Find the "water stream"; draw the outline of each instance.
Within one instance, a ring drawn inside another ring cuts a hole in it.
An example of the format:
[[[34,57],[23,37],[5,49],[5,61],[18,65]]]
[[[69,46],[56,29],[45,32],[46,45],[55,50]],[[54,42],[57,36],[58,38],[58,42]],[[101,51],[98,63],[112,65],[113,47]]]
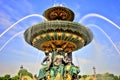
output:
[[[81,23],[85,21],[87,19],[91,17],[97,17],[106,21],[110,23],[116,27],[116,28],[120,30],[120,26],[119,26],[109,19],[99,14],[94,13],[90,13],[82,17],[79,21],[79,23]]]
[[[0,38],[11,29],[17,24],[25,19],[29,18],[30,17],[35,17],[36,16],[41,18],[45,20],[46,22],[47,20],[47,19],[41,15],[39,14],[32,14],[27,16],[26,16],[19,20],[9,27],[4,31],[0,34]]]
[[[102,29],[98,26],[94,24],[87,24],[89,25],[85,25],[89,27],[94,27],[100,30],[107,38],[111,43],[115,49],[118,53],[119,55],[120,53],[120,51],[119,50],[112,40],[103,29]]]
[[[8,40],[7,40],[5,44],[1,46],[3,47],[0,48],[0,52],[6,47],[9,42],[19,35],[24,33],[24,31],[21,31],[17,33]]]

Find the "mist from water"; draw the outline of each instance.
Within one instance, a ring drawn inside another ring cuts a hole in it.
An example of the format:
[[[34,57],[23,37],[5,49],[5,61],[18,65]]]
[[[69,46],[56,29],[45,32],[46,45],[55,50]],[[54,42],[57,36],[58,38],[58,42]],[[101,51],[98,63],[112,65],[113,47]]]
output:
[[[94,24],[87,24],[89,25],[85,25],[89,27],[94,27],[100,30],[107,38],[111,43],[119,55],[120,55],[120,51],[119,50],[112,40],[103,29],[98,26]]]
[[[108,22],[113,25],[115,25],[113,26],[120,30],[120,26],[119,26],[109,19],[99,14],[94,13],[90,13],[82,17],[79,21],[79,23],[81,23],[85,21],[87,19],[92,17],[96,17],[104,20]],[[111,43],[119,55],[120,53],[120,51],[119,50],[110,37],[111,36],[107,36],[109,35],[102,29],[97,25],[93,24],[89,24],[86,26],[94,27],[100,30],[107,38]]]

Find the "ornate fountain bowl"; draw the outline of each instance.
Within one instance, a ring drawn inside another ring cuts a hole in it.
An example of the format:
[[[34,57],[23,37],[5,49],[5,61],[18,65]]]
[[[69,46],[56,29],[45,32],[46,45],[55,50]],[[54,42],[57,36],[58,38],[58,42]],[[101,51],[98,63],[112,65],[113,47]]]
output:
[[[60,6],[55,6],[57,7],[53,7],[46,10],[43,15],[44,16],[49,20],[62,20],[73,21],[74,19],[74,15],[73,11],[72,11],[68,8]]]
[[[58,48],[62,48],[66,53],[71,52],[79,49],[88,44],[92,41],[93,36],[90,30],[84,26],[78,23],[67,21],[56,20],[54,21],[49,21],[40,23],[33,26],[27,29],[24,34],[26,42],[40,50],[45,51],[53,52],[51,51],[55,49]]]

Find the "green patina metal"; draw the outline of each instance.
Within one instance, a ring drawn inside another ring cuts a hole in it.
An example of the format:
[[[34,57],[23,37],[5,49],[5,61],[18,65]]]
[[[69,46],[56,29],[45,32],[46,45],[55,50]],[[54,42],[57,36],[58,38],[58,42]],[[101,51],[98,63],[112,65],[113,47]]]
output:
[[[87,45],[92,41],[93,37],[92,32],[87,28],[81,24],[80,24],[76,22],[72,22],[74,18],[74,13],[69,9],[64,7],[58,6],[54,7],[53,7],[46,10],[43,15],[49,20],[47,21],[38,23],[38,24],[32,26],[25,31],[24,36],[26,42],[31,45],[40,50],[44,51],[46,56],[44,61],[42,63],[43,67],[40,69],[38,77],[39,80],[45,79],[46,80],[67,80],[78,79],[78,75],[80,71],[79,67],[75,66],[72,62],[72,52],[81,48]]]
[[[40,36],[40,39],[39,41],[38,39],[36,43],[35,41],[35,47],[41,50],[42,50],[39,46],[41,43],[49,41],[58,40],[69,41],[75,43],[77,46],[78,47],[74,50],[77,50],[90,43],[92,39],[93,35],[92,37],[91,32],[89,29],[78,23],[68,21],[64,21],[58,20],[60,21],[48,21],[37,24],[27,29],[25,33],[25,39],[30,45],[34,45],[31,42],[38,36]],[[81,46],[82,44],[80,40],[78,40],[78,38],[79,37],[83,38],[83,39],[85,42],[83,46]],[[60,32],[63,33],[62,36],[59,36],[56,34]],[[64,34],[69,33],[72,35],[70,36],[68,36],[68,37]],[[48,34],[52,32],[54,34],[52,37]],[[73,34],[78,36],[77,37],[77,38],[73,38]],[[45,37],[43,37],[40,35],[45,34]],[[30,34],[27,34],[28,33]]]

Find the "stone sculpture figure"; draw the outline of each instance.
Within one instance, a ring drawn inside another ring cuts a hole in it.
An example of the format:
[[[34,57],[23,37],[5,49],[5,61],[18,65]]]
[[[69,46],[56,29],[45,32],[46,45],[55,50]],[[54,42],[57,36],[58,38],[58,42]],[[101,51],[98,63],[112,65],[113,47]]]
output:
[[[45,55],[46,55],[42,62],[41,63],[42,65],[47,67],[46,69],[47,71],[50,67],[52,62],[52,57],[51,57],[49,52],[47,51],[46,50]],[[45,63],[45,64],[44,65],[44,63]]]
[[[63,50],[59,50],[59,48],[53,62],[54,66],[57,67],[57,72],[55,72],[57,76],[58,73],[60,73],[61,76],[65,75],[64,74],[64,63],[66,63]]]
[[[41,64],[43,65],[43,69],[42,67],[39,72],[38,79],[43,79],[47,76],[48,72],[48,71],[50,68],[52,61],[51,55],[50,57],[48,50],[47,52],[46,50],[45,55],[46,55],[45,58],[44,58],[42,63]],[[45,64],[44,65],[44,63],[45,63]]]

